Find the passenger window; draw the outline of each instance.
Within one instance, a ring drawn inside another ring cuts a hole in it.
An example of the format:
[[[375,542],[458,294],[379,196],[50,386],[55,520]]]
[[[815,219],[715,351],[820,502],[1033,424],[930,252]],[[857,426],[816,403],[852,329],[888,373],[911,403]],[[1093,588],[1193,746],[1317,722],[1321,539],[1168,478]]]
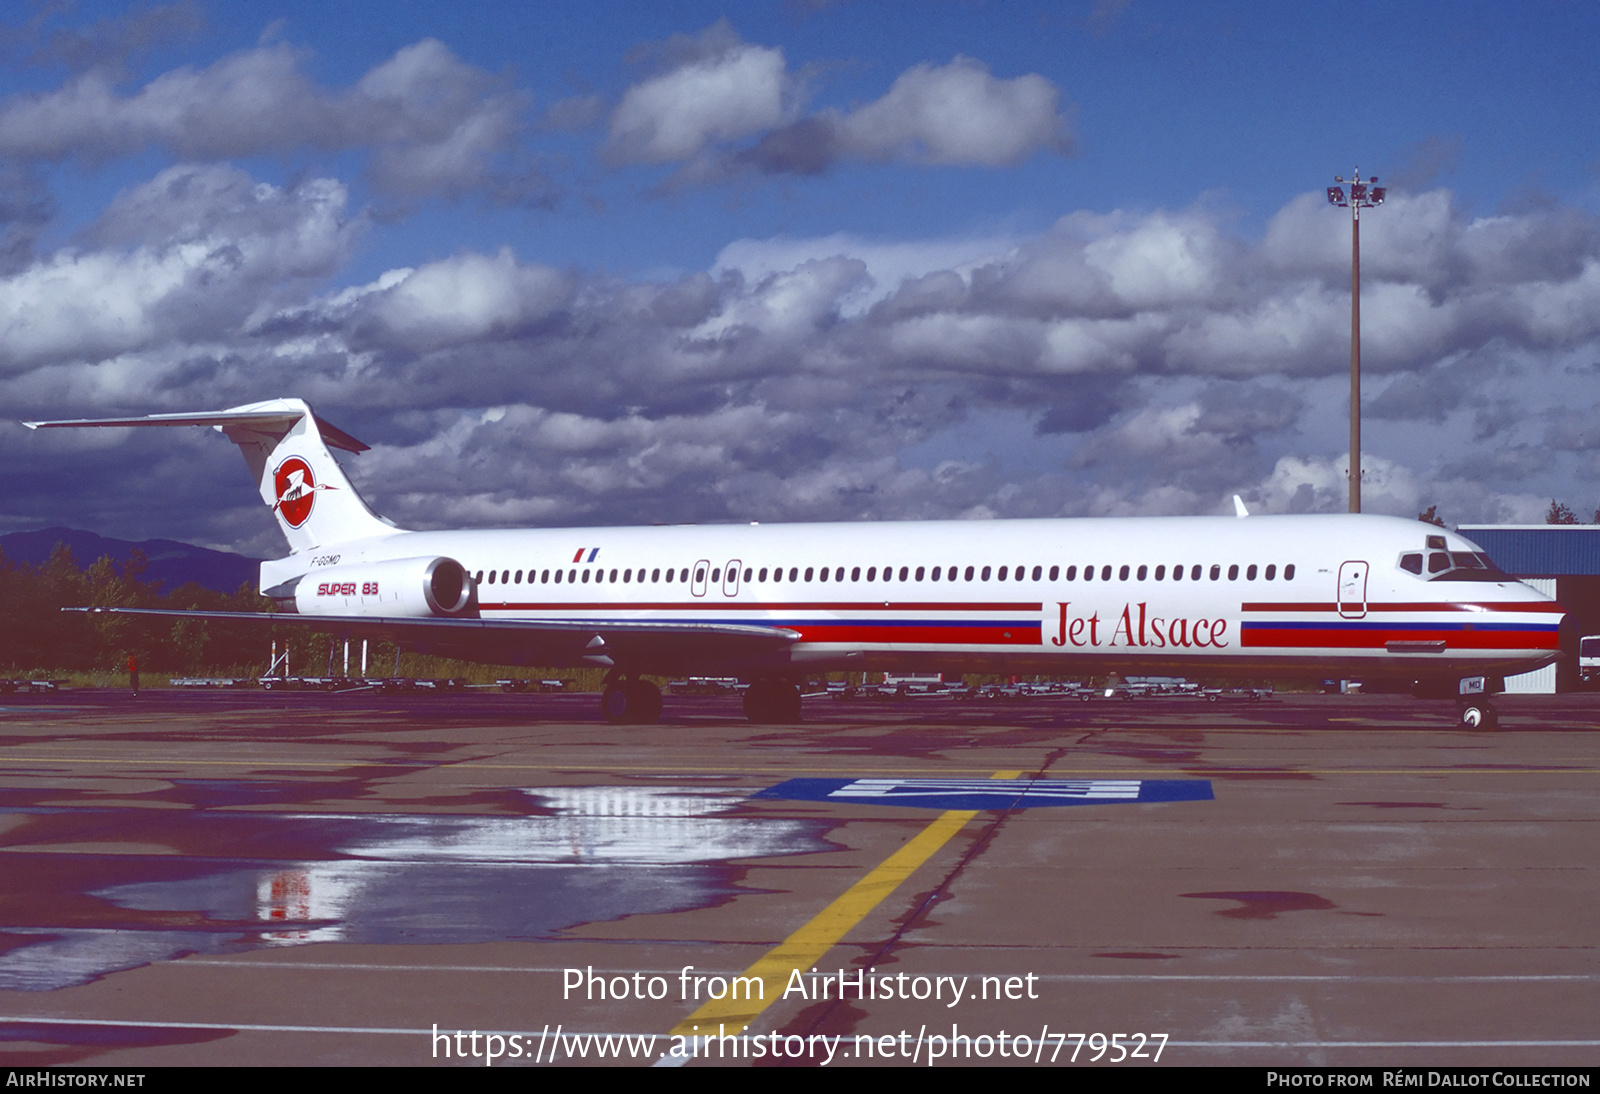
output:
[[[1154,577],[1156,581],[1164,580],[1165,576],[1166,568],[1164,565],[1158,565],[1155,570]]]
[[[1088,581],[1093,581],[1095,576],[1095,568],[1092,566],[1085,566],[1083,573],[1083,580]]]
[[[695,583],[697,585],[705,580],[706,574],[704,568],[697,568],[695,574]]]
[[[920,566],[915,569],[915,580],[919,582],[923,581],[925,572],[924,567]],[[905,572],[906,568],[902,566],[902,580],[905,580]]]
[[[934,567],[931,572],[930,579],[936,582],[940,580],[941,571],[941,567]]]
[[[839,567],[835,573],[835,581],[843,581],[845,571],[843,567]]]
[[[1213,581],[1220,580],[1221,570],[1220,564],[1212,564],[1210,571],[1210,579]]]
[[[1120,567],[1118,574],[1119,580],[1124,581],[1128,580],[1130,573],[1130,567],[1125,564]]]
[[[1037,565],[1033,567],[1032,580],[1037,581],[1041,580],[1042,574],[1042,566]]]
[[[1137,580],[1142,581],[1146,580],[1148,573],[1148,567],[1145,565],[1140,565],[1137,570],[1136,575]]]
[[[1246,579],[1253,582],[1257,576],[1257,567],[1255,564],[1251,564],[1246,571]]]
[[[869,583],[875,580],[876,571],[876,567],[869,567],[867,571],[866,579]],[[886,581],[888,576],[886,571]]]
[[[1190,580],[1200,580],[1202,575],[1202,567],[1200,564],[1196,564],[1191,567]]]
[[[1422,572],[1422,554],[1414,552],[1405,554],[1401,558],[1399,564],[1401,569],[1419,576]]]
[[[680,583],[688,582],[689,572],[688,568],[680,568],[679,579]]]
[[[804,580],[808,582],[813,581],[814,572],[814,568],[810,567],[807,567],[804,572]]]
[[[1101,575],[1101,580],[1106,581],[1111,580],[1112,568],[1109,564],[1102,567]]]
[[[824,567],[819,569],[819,580],[823,582],[828,582],[830,575],[830,568]]]
[[[752,576],[752,568],[746,568],[743,575],[743,581],[748,584],[751,580]]]
[[[1058,581],[1059,567],[1054,565],[1049,570],[1048,578],[1051,582]]]
[[[630,568],[623,571],[623,582],[628,584],[631,580],[632,572]]]
[[[1264,571],[1264,576],[1266,580],[1271,581],[1275,579],[1276,571],[1276,564],[1269,564]]]
[[[651,583],[659,582],[660,572],[659,568],[651,570]],[[669,572],[669,581],[670,579],[670,570]]]
[[[615,568],[609,571],[609,582],[616,583],[618,579],[618,572]]]
[[[1173,567],[1172,580],[1177,581],[1182,581],[1184,578],[1184,567],[1181,565]]]
[[[564,572],[559,570],[555,571],[555,583],[560,584],[563,580]]]
[[[670,568],[666,570],[665,579],[666,583],[672,583],[674,579],[675,571]],[[558,581],[559,579],[559,572],[558,574]]]
[[[1077,567],[1074,565],[1067,568],[1065,576],[1065,581],[1071,581],[1076,580],[1077,574]],[[1052,567],[1052,579],[1055,579],[1055,567]]]
[[[1231,564],[1228,570],[1228,581],[1237,581],[1239,574],[1239,566],[1236,564]]]
[[[519,585],[522,583],[523,571],[519,569],[520,570],[515,571],[514,578],[514,583]]]
[[[582,583],[589,583],[592,571],[585,569],[582,573]]]
[[[1283,579],[1286,581],[1290,581],[1294,579],[1295,573],[1295,568],[1294,564],[1289,564],[1284,567]]]
[[[909,567],[901,566],[899,573],[899,580],[904,581],[908,580],[909,571]],[[890,573],[886,569],[885,578],[887,580]],[[920,581],[920,568],[919,569],[919,579]]]
[[[1007,579],[1008,571],[1008,567],[1003,566],[999,568],[996,576],[998,581],[1003,581]],[[983,580],[988,580],[989,572],[989,567],[984,567],[983,576]]]
[[[488,571],[488,584],[492,585],[496,584],[497,571]]]
[[[965,580],[972,581],[974,577],[975,567],[968,565],[965,570]]]
[[[861,573],[860,567],[853,567],[851,573],[851,582],[859,582]]]
[[[550,572],[548,569],[541,571],[540,580],[541,584],[549,583]]]
[[[768,568],[764,567],[759,570],[758,581],[765,583],[767,580],[768,572]]]

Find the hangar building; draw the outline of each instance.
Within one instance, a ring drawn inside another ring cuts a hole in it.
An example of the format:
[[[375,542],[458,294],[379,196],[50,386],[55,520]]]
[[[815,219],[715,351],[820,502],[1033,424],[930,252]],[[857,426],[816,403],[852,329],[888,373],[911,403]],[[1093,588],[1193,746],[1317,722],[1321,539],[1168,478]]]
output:
[[[1456,531],[1482,547],[1499,568],[1558,600],[1577,626],[1563,630],[1563,659],[1552,667],[1507,679],[1508,691],[1568,691],[1578,689],[1578,635],[1600,635],[1600,525],[1460,525]]]

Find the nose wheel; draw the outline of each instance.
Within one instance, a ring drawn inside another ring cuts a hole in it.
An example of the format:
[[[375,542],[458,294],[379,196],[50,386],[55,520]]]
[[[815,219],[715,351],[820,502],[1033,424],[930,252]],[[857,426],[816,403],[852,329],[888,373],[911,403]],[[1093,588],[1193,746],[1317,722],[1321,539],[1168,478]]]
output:
[[[633,724],[632,725],[659,723],[662,707],[661,693],[654,683],[641,679],[622,679],[607,680],[601,698],[601,712],[608,722],[615,725]]]
[[[1458,703],[1461,727],[1469,729],[1491,730],[1497,727],[1498,718],[1496,708],[1486,699],[1477,698],[1469,700],[1463,700]]]

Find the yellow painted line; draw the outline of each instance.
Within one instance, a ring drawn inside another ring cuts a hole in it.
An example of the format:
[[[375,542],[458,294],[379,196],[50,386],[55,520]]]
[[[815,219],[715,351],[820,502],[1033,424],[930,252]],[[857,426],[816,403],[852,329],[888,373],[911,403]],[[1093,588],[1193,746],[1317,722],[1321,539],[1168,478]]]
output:
[[[795,969],[808,970],[915,871],[978,814],[978,810],[953,810],[944,812],[918,834],[771,951],[764,955],[744,972],[741,985],[759,983],[759,991],[743,990],[744,998],[735,998],[732,988],[722,1000],[709,1001],[670,1030],[668,1036],[684,1036],[720,1025],[736,1033],[748,1027],[761,1012],[780,998]],[[991,776],[997,779],[1016,779],[1022,771],[1000,771]]]

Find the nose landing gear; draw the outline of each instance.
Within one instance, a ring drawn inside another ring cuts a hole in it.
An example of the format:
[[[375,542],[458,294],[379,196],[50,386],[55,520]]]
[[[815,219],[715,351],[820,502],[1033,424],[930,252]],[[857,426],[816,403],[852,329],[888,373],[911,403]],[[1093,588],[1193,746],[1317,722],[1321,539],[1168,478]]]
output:
[[[1463,697],[1458,703],[1460,723],[1464,728],[1473,729],[1491,730],[1497,727],[1498,718],[1496,708],[1483,695],[1471,698]]]
[[[1503,690],[1503,683],[1499,678],[1472,677],[1459,680],[1457,704],[1461,727],[1472,729],[1491,730],[1497,728],[1497,711],[1489,699],[1491,692]]]

